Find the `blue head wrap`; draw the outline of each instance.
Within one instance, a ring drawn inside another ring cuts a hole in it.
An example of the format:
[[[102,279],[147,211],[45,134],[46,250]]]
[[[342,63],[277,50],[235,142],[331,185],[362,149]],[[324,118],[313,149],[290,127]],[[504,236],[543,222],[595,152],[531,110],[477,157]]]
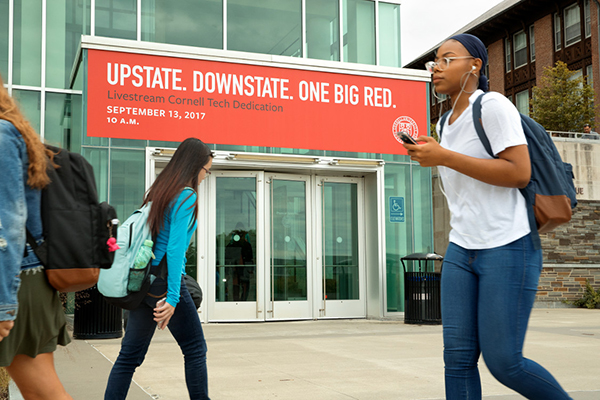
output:
[[[488,57],[485,45],[483,43],[480,39],[473,35],[469,34],[459,34],[447,39],[450,40],[455,40],[459,42],[464,46],[471,56],[478,58],[482,60],[482,66],[480,71],[479,84],[479,88],[485,92],[489,91],[488,81],[487,77],[483,74],[483,70],[487,64]]]

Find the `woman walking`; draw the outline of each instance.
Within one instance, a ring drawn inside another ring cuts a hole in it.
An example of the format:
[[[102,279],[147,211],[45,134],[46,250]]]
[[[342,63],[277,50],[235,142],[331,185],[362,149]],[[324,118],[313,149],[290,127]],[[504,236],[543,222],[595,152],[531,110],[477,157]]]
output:
[[[488,89],[487,79],[482,73],[488,59],[485,45],[476,36],[461,34],[449,39],[438,49],[435,62],[426,63],[436,92],[450,96],[452,111],[442,128],[438,123],[437,130],[443,129],[440,145],[432,137],[418,137],[419,145],[404,144],[409,156],[424,167],[438,166],[451,213],[450,242],[444,260],[441,295],[443,328],[446,399],[482,399],[481,386],[477,363],[481,353],[492,375],[503,384],[530,399],[549,400],[571,399],[550,373],[534,361],[524,358],[522,352],[526,329],[536,293],[538,280],[542,267],[542,254],[532,241],[525,200],[519,191],[530,181],[531,169],[526,139],[521,126],[519,113],[511,102],[500,93],[488,93],[482,100],[482,124],[497,159],[489,156],[476,133],[472,113],[472,103]]]
[[[206,361],[206,345],[196,307],[183,281],[186,260],[185,255],[192,236],[196,229],[198,208],[196,188],[210,172],[213,155],[208,146],[198,139],[188,138],[178,147],[171,160],[152,185],[144,200],[144,204],[152,203],[148,221],[153,235],[156,239],[154,253],[156,257],[151,266],[156,269],[165,256],[169,275],[165,278],[157,277],[152,284],[148,295],[139,307],[130,311],[128,322],[119,355],[111,371],[105,393],[105,400],[117,400],[126,398],[135,369],[142,363],[156,328],[163,329],[167,326],[181,348],[185,361],[185,377],[190,399],[195,400],[208,399],[208,387]],[[156,304],[165,296],[167,301]]]
[[[49,159],[53,154],[47,150],[36,133],[24,117],[4,87],[0,77],[0,170],[2,174],[0,181],[0,367],[5,367],[25,399],[71,400],[55,372],[53,353],[59,345],[65,346],[70,342],[65,317],[58,293],[47,281],[42,265],[30,246],[26,242],[26,228],[39,244],[43,239],[41,213],[41,191],[49,182],[47,171]]]

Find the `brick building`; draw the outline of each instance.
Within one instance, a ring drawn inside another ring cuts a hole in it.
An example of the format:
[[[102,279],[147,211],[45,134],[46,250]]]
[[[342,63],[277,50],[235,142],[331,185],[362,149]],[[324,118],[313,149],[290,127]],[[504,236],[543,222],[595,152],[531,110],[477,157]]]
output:
[[[565,62],[570,70],[576,71],[576,77],[582,76],[593,86],[597,99],[600,99],[600,45],[599,38],[600,2],[596,0],[562,1],[550,2],[538,0],[505,0],[457,32],[473,34],[481,39],[488,48],[489,59],[486,68],[491,90],[505,94],[523,114],[529,114],[529,101],[538,76],[542,76],[544,69],[553,66],[558,61]],[[579,204],[570,223],[542,237],[542,244],[544,252],[544,267],[538,289],[538,304],[553,306],[562,304],[561,300],[572,300],[581,295],[586,279],[596,288],[600,286],[600,166],[600,144],[574,136],[570,138],[553,138],[564,160],[574,165]],[[434,172],[434,240],[436,249],[445,249],[447,244],[449,215],[443,195],[438,190],[437,177]],[[437,122],[438,118],[452,106],[443,95],[441,100],[430,94],[431,122]],[[409,68],[424,69],[424,63],[433,59],[438,45],[405,66]],[[600,114],[596,113],[595,121],[590,121],[596,128],[600,127]]]

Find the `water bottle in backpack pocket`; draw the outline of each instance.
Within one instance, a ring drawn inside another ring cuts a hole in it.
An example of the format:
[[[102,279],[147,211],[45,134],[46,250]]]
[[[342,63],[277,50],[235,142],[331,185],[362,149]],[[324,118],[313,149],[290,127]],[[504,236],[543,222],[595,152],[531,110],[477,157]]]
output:
[[[152,240],[145,240],[143,244],[139,249],[136,255],[133,266],[130,268],[128,281],[127,290],[131,292],[136,292],[140,290],[147,273],[148,268],[150,268],[150,261],[155,258],[152,249],[154,244]]]

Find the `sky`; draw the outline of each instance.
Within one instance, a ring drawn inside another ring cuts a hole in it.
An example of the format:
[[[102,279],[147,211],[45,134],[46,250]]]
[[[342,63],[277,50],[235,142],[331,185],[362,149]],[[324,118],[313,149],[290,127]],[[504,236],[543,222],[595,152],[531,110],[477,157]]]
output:
[[[401,56],[402,64],[405,65],[435,46],[443,40],[469,23],[496,5],[502,2],[502,0],[403,0],[400,7],[401,17]]]

